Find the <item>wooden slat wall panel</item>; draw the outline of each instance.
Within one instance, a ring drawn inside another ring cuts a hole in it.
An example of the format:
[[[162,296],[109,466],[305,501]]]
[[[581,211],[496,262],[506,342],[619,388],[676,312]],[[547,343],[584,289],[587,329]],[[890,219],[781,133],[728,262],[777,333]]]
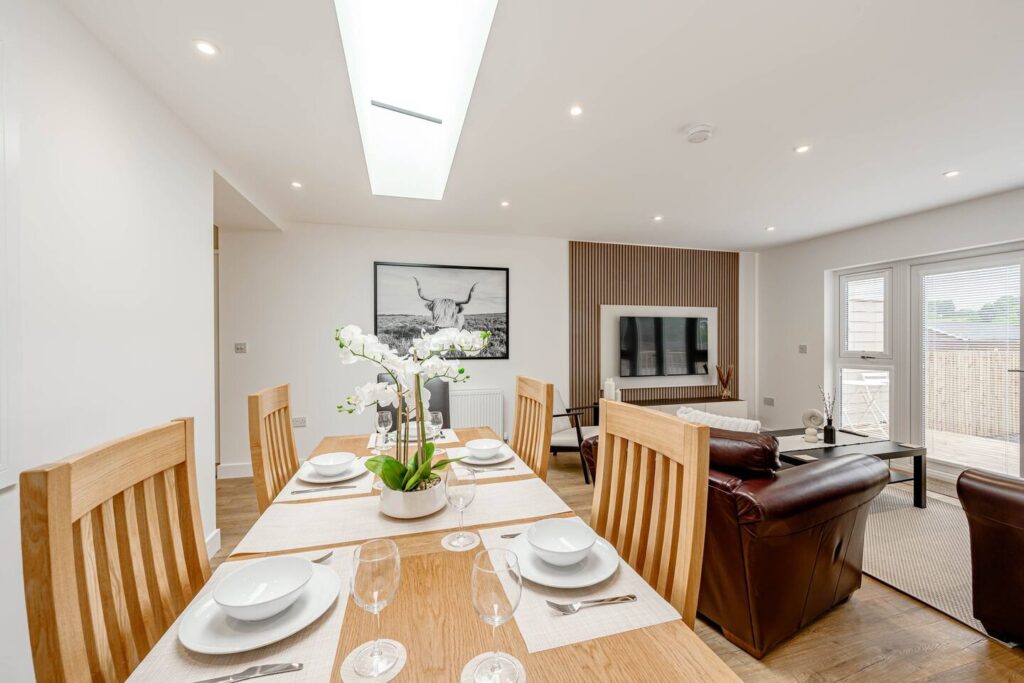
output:
[[[714,251],[570,241],[570,365],[571,369],[570,386],[572,406],[588,405],[599,399],[603,379],[600,375],[600,308],[601,304],[622,305],[683,306],[714,307],[718,308],[718,363],[724,367],[735,365],[737,378],[739,369],[738,318],[739,253]],[[623,399],[717,398],[720,389],[714,384],[700,386],[623,389]],[[733,396],[738,395],[738,378],[733,379]]]

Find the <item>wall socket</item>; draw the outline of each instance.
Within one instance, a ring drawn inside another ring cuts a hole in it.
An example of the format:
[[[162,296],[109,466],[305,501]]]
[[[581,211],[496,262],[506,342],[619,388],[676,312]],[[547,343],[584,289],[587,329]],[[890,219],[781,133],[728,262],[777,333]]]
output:
[[[305,428],[307,425],[307,417],[292,417],[292,428]]]
[[[806,344],[802,344],[798,345],[798,353],[803,354],[807,354],[808,350],[808,348]]]
[[[769,407],[775,407],[775,401],[774,397],[765,396],[763,399],[763,405]]]
[[[237,354],[247,354],[247,342],[236,342],[234,345],[234,352]]]

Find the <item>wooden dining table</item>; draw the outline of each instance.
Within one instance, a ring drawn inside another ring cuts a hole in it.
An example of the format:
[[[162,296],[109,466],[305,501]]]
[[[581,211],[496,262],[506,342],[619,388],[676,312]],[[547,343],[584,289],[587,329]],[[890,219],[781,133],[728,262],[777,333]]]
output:
[[[450,552],[441,547],[441,539],[457,525],[455,515],[447,515],[452,523],[445,530],[389,536],[398,544],[401,556],[401,584],[395,601],[382,612],[383,637],[399,641],[406,649],[408,658],[396,681],[457,681],[466,663],[493,648],[491,628],[479,619],[470,602],[470,577],[474,552]],[[529,681],[737,681],[741,679],[680,619],[546,650],[530,653],[514,620],[497,629],[498,647],[522,661]],[[375,617],[350,603],[338,635],[331,681],[339,680],[343,660],[359,646],[377,636]],[[276,502],[264,514],[281,505],[294,506],[312,519],[322,517],[328,501],[335,514],[361,499],[380,494],[373,490],[363,493]],[[325,437],[310,455],[343,450],[360,455],[369,454],[369,435]],[[488,487],[499,487],[530,479],[539,480],[533,473],[478,478],[475,505],[487,505]],[[458,428],[456,432],[459,443],[442,444],[438,448],[451,448],[476,438],[499,438],[490,428]],[[270,553],[240,553],[231,555],[225,563],[247,558],[356,544],[348,543],[280,549]],[[466,528],[479,529],[529,522],[541,517],[524,517]],[[570,511],[548,516],[573,517]],[[379,537],[371,528],[367,535],[371,537]]]

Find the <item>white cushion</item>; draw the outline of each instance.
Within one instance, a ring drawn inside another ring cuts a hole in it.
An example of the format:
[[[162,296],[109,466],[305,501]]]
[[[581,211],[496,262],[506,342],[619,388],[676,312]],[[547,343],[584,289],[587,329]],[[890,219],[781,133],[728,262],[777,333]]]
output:
[[[561,447],[579,449],[579,444],[575,427],[552,434],[551,447]],[[589,437],[598,435],[599,431],[599,426],[581,426],[582,437],[585,441]]]
[[[760,421],[736,417],[721,416],[691,408],[684,405],[677,410],[676,416],[687,422],[702,424],[721,429],[744,432],[758,433],[762,427]]]
[[[571,428],[573,424],[569,417],[554,417],[552,423],[552,432],[557,433]],[[553,415],[562,415],[566,414],[566,406],[559,391],[555,390],[554,394],[553,411]]]

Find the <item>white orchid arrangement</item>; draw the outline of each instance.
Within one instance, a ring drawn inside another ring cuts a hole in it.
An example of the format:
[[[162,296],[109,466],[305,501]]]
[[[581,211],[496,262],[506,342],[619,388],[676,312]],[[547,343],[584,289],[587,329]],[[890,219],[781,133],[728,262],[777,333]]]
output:
[[[429,392],[424,386],[427,381],[437,378],[454,383],[466,382],[469,378],[459,361],[444,359],[444,354],[460,352],[470,356],[479,355],[489,344],[491,333],[486,331],[475,332],[450,328],[442,329],[433,334],[422,333],[405,355],[400,354],[371,334],[364,334],[359,326],[349,325],[336,330],[335,336],[343,365],[367,360],[377,365],[391,377],[393,383],[373,382],[360,386],[337,407],[340,412],[360,414],[369,407],[392,407],[397,409],[397,433],[396,456],[384,455],[371,458],[366,463],[367,469],[377,474],[388,488],[400,491],[413,491],[439,478],[436,473],[455,460],[449,458],[433,463],[434,443],[426,443],[424,418]],[[415,452],[410,453],[409,423],[417,422]]]

